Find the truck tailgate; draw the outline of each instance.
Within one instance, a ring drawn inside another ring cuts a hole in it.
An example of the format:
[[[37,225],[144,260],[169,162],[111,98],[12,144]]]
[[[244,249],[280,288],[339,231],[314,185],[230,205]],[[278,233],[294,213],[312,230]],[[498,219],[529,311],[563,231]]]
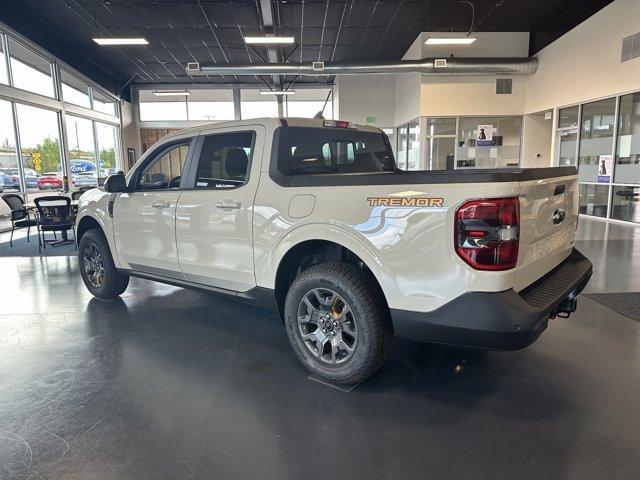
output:
[[[519,291],[530,285],[555,267],[570,255],[573,247],[578,217],[578,208],[579,196],[577,175],[571,175],[518,182],[521,186],[520,201],[520,238],[519,255],[514,284],[514,290]]]

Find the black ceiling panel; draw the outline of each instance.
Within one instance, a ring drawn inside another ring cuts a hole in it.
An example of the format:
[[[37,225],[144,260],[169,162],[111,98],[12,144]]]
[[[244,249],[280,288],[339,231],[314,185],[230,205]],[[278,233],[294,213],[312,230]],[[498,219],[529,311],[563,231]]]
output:
[[[266,55],[265,47],[256,47],[257,53],[243,43],[243,36],[264,34],[259,0],[2,0],[0,20],[117,94],[128,82],[140,84],[215,83],[261,83],[257,77],[188,76],[185,72],[186,62],[219,63],[262,62]],[[608,4],[611,0],[335,0],[271,0],[276,34],[295,36],[298,47],[279,48],[278,56],[281,61],[291,54],[290,61],[336,61],[400,59],[420,31],[531,31],[530,53],[533,54]],[[99,47],[90,40],[96,36],[144,36],[150,41],[150,46]],[[311,76],[297,81],[319,81]]]

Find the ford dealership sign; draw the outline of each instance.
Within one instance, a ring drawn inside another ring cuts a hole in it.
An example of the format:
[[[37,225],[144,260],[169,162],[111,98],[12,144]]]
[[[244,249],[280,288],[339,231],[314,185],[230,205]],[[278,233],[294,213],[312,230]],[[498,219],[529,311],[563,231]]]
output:
[[[93,172],[96,171],[96,165],[90,161],[84,160],[71,160],[71,173],[74,174]],[[62,165],[59,163],[57,169],[60,173],[62,170]]]

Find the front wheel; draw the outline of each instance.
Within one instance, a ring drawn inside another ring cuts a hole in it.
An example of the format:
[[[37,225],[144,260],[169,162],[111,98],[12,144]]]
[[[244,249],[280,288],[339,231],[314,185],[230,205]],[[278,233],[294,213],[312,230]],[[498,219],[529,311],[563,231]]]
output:
[[[297,276],[287,294],[285,305],[285,322],[289,340],[298,358],[309,371],[332,383],[342,385],[352,385],[362,382],[378,370],[389,356],[393,334],[389,313],[379,288],[363,271],[351,265],[338,263],[317,265],[306,270]]]
[[[102,232],[96,228],[88,231],[81,237],[78,250],[79,266],[82,278],[87,289],[96,297],[104,300],[113,299],[122,294],[127,288],[129,281],[129,277],[118,272],[112,257],[107,240]]]

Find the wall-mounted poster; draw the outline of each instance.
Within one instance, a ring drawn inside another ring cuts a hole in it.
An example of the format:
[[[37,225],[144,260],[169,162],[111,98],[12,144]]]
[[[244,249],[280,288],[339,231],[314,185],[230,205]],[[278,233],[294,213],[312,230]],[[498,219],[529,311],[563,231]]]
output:
[[[478,125],[476,139],[476,146],[491,146],[493,142],[493,125]]]
[[[613,165],[613,155],[608,154],[606,155],[600,155],[598,162],[598,168],[597,183],[610,183]]]

